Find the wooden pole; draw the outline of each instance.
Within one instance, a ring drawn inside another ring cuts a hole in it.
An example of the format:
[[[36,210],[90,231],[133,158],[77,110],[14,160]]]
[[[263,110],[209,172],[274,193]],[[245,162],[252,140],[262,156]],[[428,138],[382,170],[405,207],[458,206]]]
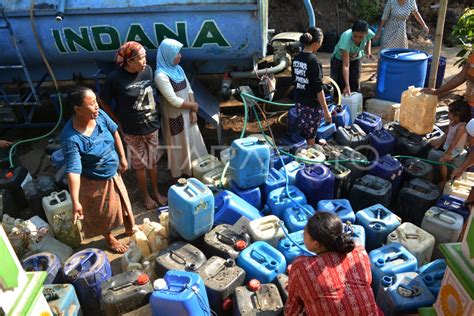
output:
[[[440,0],[440,5],[438,13],[438,17],[437,22],[435,39],[433,55],[431,65],[429,81],[429,88],[435,88],[436,81],[440,55],[441,51],[445,21],[446,14],[448,2],[448,0]]]

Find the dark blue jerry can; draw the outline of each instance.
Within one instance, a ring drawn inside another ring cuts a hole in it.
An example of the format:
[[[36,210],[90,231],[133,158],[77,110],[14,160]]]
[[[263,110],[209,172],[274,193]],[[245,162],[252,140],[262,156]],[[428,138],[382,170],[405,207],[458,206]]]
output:
[[[258,209],[261,209],[262,205],[262,195],[260,189],[260,187],[255,187],[244,189],[240,188],[235,182],[236,181],[231,180],[230,183],[230,190],[232,191],[246,201],[251,205]]]
[[[379,129],[381,130],[376,130],[370,133],[369,134],[370,143],[373,148],[377,151],[379,156],[390,154],[394,154],[395,150],[396,140],[394,136],[388,131],[384,129]]]
[[[286,260],[287,264],[291,264],[298,256],[310,255],[309,254],[306,247],[304,243],[304,230],[300,230],[289,234],[289,239],[288,237],[280,240],[278,244],[277,248],[284,256]],[[302,249],[298,248],[299,245]]]
[[[297,111],[296,106],[292,107],[291,107],[288,112],[287,125],[287,134],[290,135],[291,135],[298,132],[297,117]]]
[[[101,285],[112,276],[111,266],[106,253],[100,249],[92,248],[88,248],[72,255],[64,264],[63,273],[64,280],[72,284],[75,289],[85,315],[101,315]]]
[[[369,170],[369,174],[388,180],[392,185],[392,197],[396,196],[400,188],[401,182],[402,181],[403,167],[401,163],[395,158],[389,155],[385,155],[380,157],[373,165],[371,169]]]
[[[298,172],[295,179],[295,186],[299,188],[306,196],[309,204],[315,208],[317,205],[318,201],[326,199],[332,199],[334,196],[334,174],[325,166],[321,164],[314,164],[306,167]]]
[[[278,170],[279,170],[285,165],[289,163],[293,160],[292,156],[285,154],[282,149],[282,151],[274,149],[271,149],[270,156],[270,168],[274,168]]]
[[[296,232],[305,228],[306,224],[308,220],[315,212],[314,208],[310,205],[299,205],[293,206],[288,208],[284,210],[283,217],[284,222],[289,232]]]
[[[436,206],[447,210],[450,211],[454,212],[463,216],[464,221],[466,222],[469,216],[470,212],[468,208],[465,205],[463,200],[451,195],[442,195],[438,200],[436,204]]]
[[[270,283],[275,279],[278,274],[286,272],[286,261],[284,256],[276,249],[266,242],[258,241],[253,243],[241,252],[237,259],[237,264],[246,271],[246,282],[252,279],[256,279],[263,283]]]
[[[249,220],[253,220],[262,217],[259,211],[253,206],[231,191],[223,190],[214,197],[215,202],[214,219],[214,224],[228,224],[233,225],[239,218],[243,216],[249,219]]]
[[[378,306],[386,316],[405,314],[417,313],[418,308],[431,306],[435,303],[435,298],[418,273],[414,272],[406,272],[393,275],[386,275],[382,278],[377,295],[376,302]]]
[[[369,251],[380,247],[385,243],[387,236],[401,224],[400,219],[393,213],[381,204],[377,204],[361,210],[356,213],[356,223],[364,227],[366,235],[366,249]]]
[[[424,265],[417,270],[419,274],[434,296],[436,298],[438,295],[442,282],[446,268],[446,261],[443,259],[438,259]]]
[[[297,206],[298,204],[303,205],[307,204],[307,200],[305,194],[295,186],[289,184],[287,193],[287,186],[276,189],[270,192],[267,199],[267,204],[270,209],[271,213],[276,216],[282,218],[283,212],[286,209],[293,206]]]
[[[168,271],[153,293],[150,298],[150,303],[153,316],[176,316],[180,315],[193,316],[210,316],[211,312],[204,282],[198,273],[183,271]]]
[[[296,133],[290,134],[292,135],[282,137],[278,139],[277,140],[277,145],[285,148],[294,154],[296,151],[302,148],[306,148],[307,146],[307,142],[305,138]]]
[[[336,124],[335,123],[331,123],[329,124],[324,121],[322,121],[317,131],[317,136],[316,136],[318,140],[320,139],[331,140],[336,132],[337,130]]]
[[[342,126],[342,127],[347,126],[352,124],[348,105],[336,105],[332,111],[332,118],[337,127]]]
[[[234,180],[239,187],[244,189],[258,186],[264,183],[268,175],[270,160],[270,148],[265,142],[253,137],[246,137],[248,138],[237,139],[233,141],[231,146],[233,155],[230,160],[229,170],[231,178]]]
[[[371,264],[372,278],[372,286],[374,290],[374,293],[377,293],[380,282],[383,276],[406,272],[413,272],[418,269],[417,260],[406,248],[399,243],[388,244],[374,250],[370,251],[369,256]]]
[[[185,179],[181,177],[176,185],[170,187],[168,193],[168,204],[170,212],[170,225],[185,239],[189,241],[196,239],[209,231],[213,227],[214,213],[214,197],[210,189],[200,181],[194,178]]]
[[[317,207],[317,212],[328,212],[336,214],[340,218],[343,223],[349,222],[351,223],[355,223],[355,215],[349,200],[345,199],[336,199],[334,200],[322,200],[318,202]]]
[[[374,131],[382,129],[383,124],[382,123],[382,119],[378,116],[374,114],[367,112],[361,112],[356,118],[354,122],[354,123],[359,125],[366,134],[368,134]]]

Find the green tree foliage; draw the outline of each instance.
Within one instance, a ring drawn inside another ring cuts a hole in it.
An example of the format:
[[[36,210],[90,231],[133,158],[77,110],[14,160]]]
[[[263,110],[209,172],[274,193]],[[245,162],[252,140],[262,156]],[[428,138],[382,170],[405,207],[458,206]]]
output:
[[[378,22],[379,21],[380,9],[380,0],[357,0],[359,1],[355,1],[356,5],[356,13],[359,19],[362,19],[370,23]]]
[[[452,34],[455,38],[459,40],[460,44],[460,50],[456,56],[461,58],[454,64],[462,67],[466,61],[468,55],[473,48],[474,38],[474,8],[471,7],[466,9],[464,13],[453,28]]]

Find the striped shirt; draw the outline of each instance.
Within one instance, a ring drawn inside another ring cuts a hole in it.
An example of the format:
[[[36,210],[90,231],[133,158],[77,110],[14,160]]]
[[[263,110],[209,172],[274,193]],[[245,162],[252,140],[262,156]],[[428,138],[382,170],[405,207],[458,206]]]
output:
[[[334,252],[328,252],[312,257],[299,257],[293,262],[289,277],[288,290],[289,296],[285,306],[285,316],[298,315],[304,311],[307,316],[318,315],[379,315],[373,292],[370,286],[372,280],[369,257],[363,247],[357,246],[351,253],[345,254]]]

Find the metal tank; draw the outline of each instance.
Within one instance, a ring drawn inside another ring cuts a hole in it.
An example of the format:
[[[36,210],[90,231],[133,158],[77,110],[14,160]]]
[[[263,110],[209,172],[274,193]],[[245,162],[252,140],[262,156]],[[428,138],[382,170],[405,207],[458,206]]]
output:
[[[39,39],[58,80],[70,80],[74,75],[86,78],[92,78],[100,68],[105,74],[111,69],[115,53],[123,42],[133,40],[140,42],[147,48],[149,63],[154,66],[157,47],[164,38],[174,38],[185,44],[182,52],[185,69],[191,67],[198,73],[221,73],[226,70],[243,71],[251,69],[254,61],[266,55],[268,23],[268,0],[93,0],[35,0],[34,5],[34,20]],[[5,12],[17,39],[19,49],[27,65],[32,81],[40,80],[46,72],[35,39],[30,18],[31,0],[2,1],[1,7]],[[5,29],[0,29],[0,65],[15,65],[19,63],[15,50]],[[13,78],[24,78],[24,71],[1,71],[0,82],[11,82]]]

